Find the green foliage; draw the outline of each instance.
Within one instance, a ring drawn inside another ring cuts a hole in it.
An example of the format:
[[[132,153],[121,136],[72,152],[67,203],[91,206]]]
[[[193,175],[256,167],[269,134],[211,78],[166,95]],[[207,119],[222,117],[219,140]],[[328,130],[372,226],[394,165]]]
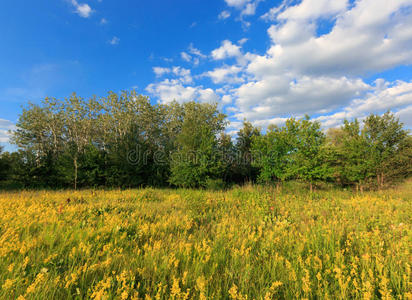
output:
[[[260,136],[260,129],[253,126],[249,121],[244,121],[242,127],[237,134],[236,147],[235,149],[236,153],[236,157],[233,171],[235,176],[238,183],[250,182],[254,182],[256,180],[258,173],[258,169],[253,165],[252,144],[253,139]]]
[[[183,187],[205,187],[208,179],[215,179],[219,177],[223,169],[223,165],[217,158],[218,146],[217,135],[223,130],[225,116],[217,111],[217,105],[201,104],[191,102],[183,105],[183,115],[181,129],[177,136],[176,143],[176,151],[171,160],[171,173],[170,182],[175,185]]]
[[[288,157],[292,152],[294,148],[285,127],[281,128],[275,126],[271,126],[266,134],[267,135],[256,136],[253,140],[252,145],[252,149],[254,157],[254,166],[260,169],[259,180],[266,183],[273,181],[283,181],[291,177]]]
[[[350,122],[346,120],[341,128],[329,133],[329,149],[334,150],[335,162],[335,175],[341,184],[350,184],[362,189],[364,186],[381,188],[388,184],[410,176],[411,172],[412,154],[412,148],[410,142],[411,138],[407,130],[403,129],[403,124],[392,114],[388,112],[381,116],[375,115],[371,115],[364,120],[363,129],[357,119]]]
[[[261,181],[268,182],[273,180],[282,181],[293,178],[300,179],[309,183],[311,187],[314,182],[327,179],[330,175],[330,169],[326,160],[325,143],[325,136],[320,127],[320,123],[310,121],[308,116],[300,120],[288,119],[283,127],[272,126],[264,136],[255,138],[253,145],[254,152],[258,159],[255,165],[259,167],[261,171],[259,177]]]
[[[375,188],[383,188],[412,175],[412,139],[409,133],[394,115],[388,112],[381,116],[371,115],[365,119],[362,126],[357,120],[344,122],[342,127],[329,130],[326,136],[322,130],[319,122],[313,122],[307,117],[297,120],[290,117],[283,126],[270,126],[264,134],[245,119],[242,127],[237,133],[235,142],[224,132],[226,124],[225,115],[219,112],[217,105],[192,102],[187,103],[151,104],[149,98],[133,92],[110,93],[106,97],[85,99],[74,94],[65,99],[46,98],[39,105],[30,103],[23,109],[10,141],[19,147],[19,152],[0,154],[0,180],[3,186],[14,182],[20,186],[36,188],[47,187],[121,187],[126,188],[146,186],[217,187],[256,182],[281,184],[289,180],[299,180],[312,186],[321,182],[334,182],[339,185]]]

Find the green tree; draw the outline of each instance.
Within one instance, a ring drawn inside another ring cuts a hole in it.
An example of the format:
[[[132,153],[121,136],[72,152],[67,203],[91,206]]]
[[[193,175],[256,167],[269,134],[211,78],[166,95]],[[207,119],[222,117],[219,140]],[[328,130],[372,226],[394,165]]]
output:
[[[287,179],[291,177],[288,156],[294,149],[288,137],[288,133],[285,127],[280,127],[272,125],[268,129],[266,135],[255,136],[252,143],[252,151],[254,158],[254,166],[258,168],[260,172],[258,180],[266,183],[276,181],[278,185]]]
[[[236,153],[235,166],[235,171],[237,179],[240,182],[255,181],[257,176],[258,172],[257,168],[252,164],[253,160],[252,151],[252,141],[255,137],[260,136],[260,129],[254,126],[249,122],[245,120],[242,127],[237,134],[235,149]]]
[[[371,170],[376,178],[377,186],[383,189],[385,182],[385,178],[390,179],[389,174],[393,173],[393,166],[395,162],[399,157],[402,146],[405,146],[405,141],[408,136],[408,131],[403,128],[403,125],[396,116],[388,111],[381,116],[372,114],[364,120],[364,126],[362,130],[362,134],[369,148],[369,158]],[[403,166],[398,164],[399,170],[403,170]]]
[[[222,165],[217,157],[218,149],[217,135],[224,129],[225,121],[225,115],[221,114],[217,109],[217,105],[207,104],[201,104],[193,102],[183,104],[183,116],[180,131],[177,135],[176,142],[176,152],[172,154],[171,165],[171,173],[170,182],[175,185],[185,187],[205,187],[209,179],[215,179],[220,178],[222,171]]]
[[[343,132],[342,141],[337,150],[342,157],[340,171],[341,175],[345,182],[356,185],[356,190],[360,189],[362,191],[367,181],[373,174],[373,163],[371,160],[369,144],[362,133],[360,128],[360,124],[356,118],[355,120],[350,122],[345,120],[342,129]]]
[[[97,135],[99,128],[97,121],[99,112],[101,111],[101,107],[98,101],[93,97],[87,101],[73,93],[70,98],[66,98],[64,104],[63,117],[64,125],[63,134],[66,140],[68,152],[72,158],[73,164],[73,183],[74,189],[77,189],[79,164],[79,160],[80,156],[85,154],[86,148],[93,145],[93,138]]]
[[[8,164],[8,163],[6,160],[5,156],[3,152],[4,147],[0,145],[0,182],[3,181],[5,181],[9,175]]]
[[[236,152],[235,147],[229,134],[222,132],[218,140],[218,158],[221,163],[222,167],[221,178],[226,185],[234,181],[235,179],[235,172],[234,167],[235,169]]]
[[[310,121],[309,115],[304,118],[299,120],[291,119],[287,120],[286,125],[287,137],[292,145],[293,150],[288,154],[291,169],[289,173],[294,175],[298,178],[308,183],[312,193],[313,187],[313,183],[324,180],[331,176],[331,170],[326,160],[325,135],[321,129],[320,123],[316,121]]]

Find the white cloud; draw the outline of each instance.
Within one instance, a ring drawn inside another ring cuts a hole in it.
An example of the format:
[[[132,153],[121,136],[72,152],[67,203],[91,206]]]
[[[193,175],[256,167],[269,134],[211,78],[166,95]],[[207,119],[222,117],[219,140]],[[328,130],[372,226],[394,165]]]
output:
[[[270,27],[268,31],[273,43],[265,55],[259,57],[249,65],[249,70],[256,75],[271,74],[277,74],[287,70],[302,74],[359,76],[372,72],[384,70],[402,64],[410,64],[412,60],[412,18],[410,9],[404,9],[412,6],[412,0],[393,1],[379,0],[359,0],[350,9],[345,11],[346,1],[314,1],[319,4],[308,10],[307,8],[314,0],[303,0],[299,5],[290,7],[277,16],[278,24]],[[336,22],[329,33],[316,37],[317,23],[314,19],[323,17],[335,18]]]
[[[118,45],[120,41],[120,38],[116,37],[115,35],[109,42],[110,45]]]
[[[335,127],[341,125],[344,119],[364,118],[371,113],[382,113],[388,110],[394,111],[399,110],[397,113],[408,126],[410,126],[412,122],[406,120],[406,118],[410,112],[410,108],[412,105],[412,82],[397,81],[392,83],[384,82],[382,79],[375,81],[375,86],[365,97],[354,99],[350,104],[340,111],[330,115],[322,116],[316,118],[326,127]]]
[[[173,75],[174,74],[179,77],[179,80],[184,83],[189,83],[193,82],[193,80],[191,74],[191,70],[187,69],[177,66],[176,66],[172,68]]]
[[[400,121],[404,123],[406,127],[411,128],[412,128],[412,105],[398,111],[396,114],[397,117],[399,117]]]
[[[229,95],[224,95],[222,98],[222,103],[225,104],[231,104],[232,102],[232,97]]]
[[[236,9],[241,11],[240,15],[240,19],[242,22],[244,26],[248,27],[250,24],[249,22],[245,22],[243,19],[244,16],[250,16],[255,14],[257,6],[258,6],[259,2],[264,1],[262,0],[225,0],[226,4],[230,7],[236,8]],[[230,13],[227,11],[223,11],[218,15],[219,19],[225,19],[229,17]]]
[[[181,52],[181,58],[185,61],[190,62],[192,58],[190,55],[185,52]]]
[[[200,103],[201,102],[210,103],[217,103],[219,99],[219,98],[211,88],[206,88],[208,89],[200,89],[198,90]]]
[[[410,126],[412,105],[412,82],[400,81],[390,82],[380,79],[369,85],[361,78],[398,66],[412,64],[412,0],[389,1],[385,0],[359,0],[355,1],[343,0],[303,0],[291,6],[292,0],[285,0],[278,6],[273,8],[260,18],[273,22],[267,30],[269,46],[264,54],[243,53],[242,46],[248,39],[243,39],[234,43],[225,39],[218,48],[210,52],[209,58],[213,60],[213,68],[205,71],[193,79],[208,77],[218,86],[214,91],[201,86],[196,86],[179,71],[170,70],[170,75],[178,78],[151,85],[147,89],[162,102],[169,101],[173,97],[180,101],[198,100],[208,102],[220,99],[231,119],[238,120],[248,119],[258,126],[266,126],[271,123],[280,124],[289,116],[299,117],[306,113],[314,116],[326,127],[333,127],[341,124],[344,118],[362,118],[371,113],[381,113],[389,109],[395,112]],[[240,11],[240,18],[247,15],[247,9],[254,13],[250,5],[259,2],[251,0],[226,0],[227,5]],[[206,56],[191,44],[181,57],[191,62],[202,59]],[[325,32],[325,23],[330,25]],[[192,86],[186,86],[189,82]]]
[[[213,103],[219,101],[219,96],[210,88],[205,89],[201,86],[185,86],[180,80],[174,80],[166,79],[159,83],[153,83],[147,86],[146,90],[151,94],[158,98],[160,103],[169,103],[175,100],[180,103],[197,100],[201,102]]]
[[[248,16],[253,15],[255,14],[258,3],[258,1],[254,1],[256,2],[247,3],[243,10],[242,9],[241,15],[244,16]]]
[[[159,99],[161,103],[169,103],[175,100],[181,103],[195,100],[196,95],[198,90],[194,87],[188,86],[183,86],[181,82],[177,80],[172,80],[166,79],[159,83],[155,84],[151,84],[145,89],[150,93],[154,95]]]
[[[8,143],[10,138],[9,131],[14,130],[15,130],[15,126],[14,123],[8,120],[2,119],[0,119],[0,142],[3,143]]]
[[[266,21],[275,21],[278,14],[287,7],[288,7],[292,0],[283,0],[283,1],[279,6],[271,8],[268,12],[261,16],[261,20],[262,19]]]
[[[85,3],[78,3],[78,1],[76,0],[71,0],[71,3],[74,7],[78,15],[84,18],[89,18],[93,11],[89,5]]]
[[[210,77],[213,82],[213,83],[217,84],[224,83],[240,83],[245,81],[242,77],[238,77],[237,74],[242,71],[242,68],[232,65],[234,66],[225,66],[220,68],[216,68],[212,71],[208,71],[202,75]]]
[[[175,66],[171,68],[159,67],[153,67],[153,72],[155,73],[156,77],[160,77],[166,74],[170,73],[176,76],[178,81],[182,83],[189,83],[193,82],[193,79],[191,75],[191,71],[190,69],[186,69],[179,66]]]
[[[279,14],[277,18],[281,20],[301,20],[316,19],[321,17],[325,17],[334,16],[337,14],[345,11],[348,5],[348,0],[332,0],[334,1],[326,0],[303,0],[300,4],[287,8],[286,10]]]
[[[208,57],[202,53],[201,52],[200,50],[194,47],[192,43],[191,43],[188,48],[188,52],[191,54],[189,54],[186,52],[185,51],[181,52],[181,57],[184,61],[188,62],[192,62],[196,67],[200,62],[200,58],[201,59]]]
[[[201,52],[200,50],[194,47],[192,43],[191,43],[188,48],[189,51],[192,55],[197,56],[201,58],[206,58],[207,56],[202,53]]]
[[[267,124],[275,119],[280,121],[284,116],[310,114],[323,115],[322,123],[331,126],[349,116],[362,116],[373,111],[381,111],[387,109],[395,110],[411,103],[410,83],[398,82],[391,84],[377,80],[373,87],[365,83],[360,76],[404,64],[412,63],[412,10],[405,7],[412,8],[412,0],[404,0],[390,3],[383,0],[360,0],[349,6],[348,1],[304,0],[297,5],[288,7],[288,1],[285,0],[282,5],[275,8],[265,18],[275,18],[277,22],[269,27],[268,32],[272,44],[264,55],[248,55],[248,63],[246,70],[249,80],[231,92],[237,111],[234,115],[239,119],[246,118],[259,124]],[[215,59],[222,59],[235,56],[241,56],[240,47],[227,41],[211,55]],[[215,83],[229,83],[223,79],[232,66],[223,66],[207,73]],[[318,36],[317,32],[319,19],[326,18],[333,21],[331,31]],[[240,71],[237,77],[246,79],[245,73]],[[339,111],[329,116],[324,116],[332,111]]]
[[[241,8],[247,4],[250,0],[225,0],[226,4],[229,6],[237,8]]]
[[[329,77],[315,77],[303,76],[299,78],[288,77],[284,75],[278,76],[271,76],[255,82],[249,82],[236,89],[236,103],[240,111],[236,116],[241,119],[246,118],[252,121],[260,119],[266,119],[278,115],[287,115],[325,113],[349,103],[352,98],[362,95],[370,87],[359,79],[351,79],[344,77],[337,78]]]
[[[153,71],[156,75],[158,77],[164,76],[163,75],[171,72],[171,69],[170,68],[158,67],[153,67]]]
[[[218,19],[223,20],[224,20],[230,17],[231,15],[229,11],[225,10],[223,11],[218,15]]]
[[[240,49],[240,46],[232,44],[232,42],[228,40],[224,40],[219,48],[215,49],[211,52],[211,55],[214,60],[220,60],[232,57],[238,57],[242,56]]]
[[[240,45],[241,45],[245,44],[248,40],[248,38],[243,38],[239,40],[238,43]]]
[[[100,20],[100,25],[104,25],[108,23],[107,19],[103,18]]]
[[[271,118],[267,119],[257,120],[252,123],[254,126],[263,127],[267,127],[270,125],[276,125],[280,126],[284,124],[287,120],[289,118],[276,117],[275,118]]]

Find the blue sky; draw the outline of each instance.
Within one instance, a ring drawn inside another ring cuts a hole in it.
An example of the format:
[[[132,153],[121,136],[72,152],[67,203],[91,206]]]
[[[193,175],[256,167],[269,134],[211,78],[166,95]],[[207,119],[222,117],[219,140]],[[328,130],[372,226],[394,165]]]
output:
[[[218,102],[230,121],[228,132],[235,133],[244,118],[263,128],[272,123],[280,124],[290,116],[299,117],[306,113],[322,123],[325,128],[339,125],[344,119],[361,118],[370,113],[381,113],[389,109],[395,112],[408,127],[412,127],[412,0],[304,0],[300,1],[236,0],[159,0],[155,1],[97,0],[66,0],[18,1],[5,0],[0,3],[0,143],[8,146],[7,130],[12,129],[23,106],[29,101],[37,103],[46,96],[61,98],[69,96],[73,91],[84,97],[105,96],[108,92],[135,89],[140,93],[150,96],[152,103],[167,103],[174,99],[180,101]]]

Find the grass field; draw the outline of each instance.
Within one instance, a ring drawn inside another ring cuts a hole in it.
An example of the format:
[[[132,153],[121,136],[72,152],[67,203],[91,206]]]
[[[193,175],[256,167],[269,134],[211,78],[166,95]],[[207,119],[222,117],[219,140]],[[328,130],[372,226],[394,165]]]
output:
[[[381,192],[371,192],[358,195],[348,191],[319,191],[310,195],[307,191],[288,189],[278,192],[274,189],[250,186],[221,192],[186,190],[158,190],[154,189],[101,191],[44,191],[0,192],[0,299],[84,299],[276,299],[411,299],[412,181],[400,188]]]

